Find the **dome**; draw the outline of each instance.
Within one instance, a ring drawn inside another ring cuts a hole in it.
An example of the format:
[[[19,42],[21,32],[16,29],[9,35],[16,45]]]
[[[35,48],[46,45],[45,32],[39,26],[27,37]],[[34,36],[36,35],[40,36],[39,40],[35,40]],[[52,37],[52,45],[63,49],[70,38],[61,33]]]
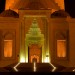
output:
[[[63,10],[59,10],[57,11],[56,11],[51,14],[51,18],[67,18],[67,16],[71,16],[65,11]]]
[[[14,11],[9,9],[10,10],[7,10],[3,11],[0,15],[0,17],[10,17],[19,18],[19,14]]]
[[[42,9],[40,8],[46,9],[46,8],[43,3],[39,2],[38,0],[33,0],[35,1],[30,1],[25,5],[24,3],[23,6],[22,6],[18,9],[26,9],[33,10],[37,10]]]
[[[28,3],[29,4],[25,7],[27,8],[37,10],[35,9],[45,8],[45,7],[41,2],[37,2],[36,1],[32,2]]]
[[[18,0],[14,3],[14,7],[13,5],[11,6],[13,9],[17,9],[21,10],[25,9],[26,10],[44,10],[53,9],[57,9],[57,10],[61,8],[57,5],[57,3],[52,0]]]

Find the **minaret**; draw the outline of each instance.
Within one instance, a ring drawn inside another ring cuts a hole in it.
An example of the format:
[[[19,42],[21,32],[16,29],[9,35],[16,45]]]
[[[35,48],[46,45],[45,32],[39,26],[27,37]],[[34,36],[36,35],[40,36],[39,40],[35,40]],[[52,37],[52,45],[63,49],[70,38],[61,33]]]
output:
[[[5,10],[11,9],[11,10],[13,10],[18,13],[18,10],[16,9],[12,9],[14,6],[14,2],[15,3],[19,0],[6,0],[5,6]]]
[[[5,10],[10,9],[11,9],[11,7],[14,2],[14,0],[6,0],[5,6]]]
[[[6,4],[5,4],[5,10],[7,10],[7,9],[11,9],[15,11],[18,12],[18,9],[16,9],[16,7],[19,8],[20,6],[21,8],[25,8],[26,7],[26,5],[29,2],[33,4],[31,6],[35,6],[36,9],[39,6],[40,7],[38,4],[37,5],[35,3],[40,3],[41,2],[42,4],[44,4],[44,2],[46,2],[44,6],[46,5],[47,7],[51,7],[52,9],[53,7],[56,8],[56,7],[54,7],[54,5],[56,5],[60,7],[60,9],[64,9],[65,10],[65,8],[64,7],[66,6],[64,5],[64,0],[49,0],[47,1],[47,0],[6,0]],[[47,3],[50,3],[50,4],[47,4]],[[51,4],[53,4],[53,6]],[[26,3],[24,4],[24,3]],[[17,4],[18,3],[18,4]],[[54,4],[53,3],[54,3]],[[56,4],[55,4],[56,3]],[[50,5],[51,5],[51,6]],[[25,7],[24,7],[25,6]],[[15,9],[14,9],[15,8]]]
[[[59,4],[57,5],[61,7],[59,8],[65,10],[65,7],[64,0],[54,0],[54,1]]]

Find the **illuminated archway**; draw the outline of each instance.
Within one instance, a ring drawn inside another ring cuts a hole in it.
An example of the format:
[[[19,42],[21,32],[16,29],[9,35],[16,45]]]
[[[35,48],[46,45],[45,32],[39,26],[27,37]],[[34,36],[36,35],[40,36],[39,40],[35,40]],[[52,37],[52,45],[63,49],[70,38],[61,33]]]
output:
[[[24,61],[28,62],[28,49],[29,45],[36,44],[43,46],[42,47],[42,62],[44,62],[44,50],[45,52],[44,47],[44,36],[45,35],[41,34],[40,27],[39,29],[37,21],[38,20],[34,19],[32,24],[29,30],[28,34],[26,34],[26,38],[25,42],[26,52],[25,51],[26,55],[26,60]]]
[[[37,15],[39,16],[35,15],[32,15],[28,16],[30,15],[23,17],[27,19],[28,18],[33,18],[33,20],[32,24],[28,30],[28,32],[25,36],[25,44],[23,50],[21,47],[20,54],[20,62],[24,63],[22,62],[27,63],[29,63],[28,58],[29,58],[29,54],[28,50],[30,49],[28,49],[30,45],[35,44],[41,46],[41,62],[44,63],[49,63],[50,62],[49,49],[47,46],[49,46],[46,44],[49,44],[45,42],[49,40],[45,37],[44,38],[44,34],[46,37],[47,33],[46,36],[44,33],[43,35],[38,24],[39,20],[38,22],[38,18],[42,18],[40,19],[43,21],[44,25],[46,25],[46,23],[44,23],[44,21],[41,19],[43,18],[45,18],[47,21],[46,16],[41,16]],[[23,44],[24,44],[23,42],[22,46],[23,48]],[[45,56],[49,55],[48,56],[48,57]],[[39,22],[39,24],[40,24],[40,23]],[[47,29],[46,28],[46,30],[47,30]],[[23,37],[24,37],[24,36],[23,35]],[[47,58],[48,58],[48,59],[47,60]]]

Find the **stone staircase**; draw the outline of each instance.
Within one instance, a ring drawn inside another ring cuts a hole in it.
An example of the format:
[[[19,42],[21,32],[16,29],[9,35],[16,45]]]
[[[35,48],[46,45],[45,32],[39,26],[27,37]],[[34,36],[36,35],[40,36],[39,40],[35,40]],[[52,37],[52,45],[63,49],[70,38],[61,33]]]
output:
[[[21,63],[16,67],[18,71],[19,72],[34,72],[34,67],[34,63]],[[52,72],[50,71],[54,68],[48,63],[36,63],[36,71],[35,72]]]
[[[53,68],[49,63],[37,63],[36,66],[37,66],[36,71],[37,72],[51,72]]]
[[[30,72],[34,72],[34,67],[35,69],[36,67],[36,71],[35,72],[52,72],[53,68],[49,63],[36,63],[35,67],[34,64],[35,63],[21,63],[15,68],[19,71],[17,72],[28,72],[26,73]],[[57,69],[53,72],[72,72],[73,69],[75,69],[75,67],[72,68],[68,67],[70,68],[64,67],[62,66],[54,63],[53,64],[56,68]],[[12,64],[2,68],[0,68],[0,72],[16,72],[14,68],[13,67],[19,63],[15,63],[13,64]]]
[[[67,68],[65,67],[55,63],[52,63],[56,68],[55,72],[61,72],[65,69]]]
[[[19,72],[33,72],[33,64],[31,63],[21,63],[16,67],[18,71]]]

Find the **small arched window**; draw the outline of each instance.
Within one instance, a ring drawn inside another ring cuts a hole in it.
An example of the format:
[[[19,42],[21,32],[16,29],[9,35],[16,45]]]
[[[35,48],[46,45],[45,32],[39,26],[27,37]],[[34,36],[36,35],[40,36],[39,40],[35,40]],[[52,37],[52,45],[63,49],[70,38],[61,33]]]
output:
[[[4,42],[4,57],[12,57],[13,44],[13,35],[11,33],[7,33],[6,35],[5,33]]]
[[[57,40],[57,57],[66,57],[66,40]]]
[[[67,33],[65,32],[58,32],[56,37],[57,41],[56,40],[57,48],[57,57],[66,57],[67,55]]]

